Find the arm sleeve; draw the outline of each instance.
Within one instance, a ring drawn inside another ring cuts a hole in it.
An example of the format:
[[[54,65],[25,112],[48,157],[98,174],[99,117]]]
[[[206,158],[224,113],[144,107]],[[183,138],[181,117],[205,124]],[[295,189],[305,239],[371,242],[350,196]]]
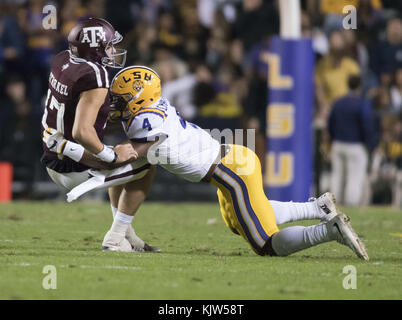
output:
[[[128,138],[134,142],[144,142],[155,141],[156,137],[160,137],[163,136],[168,137],[168,133],[165,129],[165,125],[164,118],[158,114],[154,114],[150,112],[145,112],[141,114],[134,117],[132,121],[127,122],[128,130],[126,130]]]

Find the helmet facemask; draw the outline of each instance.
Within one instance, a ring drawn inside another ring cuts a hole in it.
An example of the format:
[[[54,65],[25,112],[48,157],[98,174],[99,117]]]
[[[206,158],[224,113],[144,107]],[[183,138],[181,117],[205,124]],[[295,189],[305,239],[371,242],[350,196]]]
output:
[[[123,68],[125,64],[126,60],[126,58],[127,50],[120,48],[115,48],[114,45],[121,42],[123,38],[119,32],[115,31],[115,34],[113,39],[109,42],[105,48],[105,52],[106,56],[102,58],[101,62],[105,66],[113,68]],[[107,52],[111,47],[112,51],[110,55]]]
[[[112,122],[117,121],[128,120],[132,115],[132,114],[128,107],[128,102],[131,101],[129,96],[127,96],[132,94],[123,95],[115,94],[111,94],[111,100],[110,111],[108,116],[108,120]]]

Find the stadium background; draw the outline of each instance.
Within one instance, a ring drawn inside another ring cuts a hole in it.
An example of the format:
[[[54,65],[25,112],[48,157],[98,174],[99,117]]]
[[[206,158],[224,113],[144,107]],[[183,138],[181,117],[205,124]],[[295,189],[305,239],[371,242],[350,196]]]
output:
[[[77,20],[90,16],[106,18],[125,37],[121,46],[128,50],[127,65],[138,64],[150,66],[161,75],[163,93],[177,108],[184,118],[206,128],[256,129],[256,151],[263,164],[267,152],[265,143],[267,94],[267,65],[260,60],[261,53],[268,50],[272,37],[279,34],[279,1],[247,0],[188,0],[184,1],[164,0],[91,0],[47,1],[37,0],[3,1],[0,5],[0,161],[12,163],[14,170],[12,189],[14,199],[37,199],[62,198],[39,161],[41,150],[40,124],[51,56],[67,48],[66,36]],[[316,66],[312,129],[314,133],[314,195],[328,190],[331,168],[327,138],[327,120],[332,104],[347,93],[344,76],[324,84],[333,90],[322,93],[320,80],[327,71],[322,61],[337,53],[362,75],[363,95],[370,101],[374,120],[372,124],[372,141],[368,148],[370,152],[370,162],[366,190],[363,204],[398,204],[395,198],[396,190],[401,188],[402,84],[402,5],[399,1],[375,0],[345,1],[307,0],[301,2],[302,36],[312,38]],[[216,200],[215,190],[207,185],[187,183],[158,168],[149,200]],[[349,3],[357,8],[357,30],[345,30],[342,26],[342,8]],[[44,30],[42,26],[43,8],[48,3],[57,7],[57,30]],[[335,38],[342,43],[343,50],[335,52],[331,44]],[[105,142],[113,144],[124,137],[110,134]],[[106,193],[100,192],[89,197],[103,200]],[[351,70],[339,68],[342,75],[347,74]]]

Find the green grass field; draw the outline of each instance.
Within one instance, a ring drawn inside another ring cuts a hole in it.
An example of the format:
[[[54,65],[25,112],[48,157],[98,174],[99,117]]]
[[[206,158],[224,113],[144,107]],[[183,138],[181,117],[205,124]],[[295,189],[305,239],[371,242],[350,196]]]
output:
[[[221,218],[217,204],[184,203],[145,203],[133,221],[137,234],[150,244],[160,246],[164,253],[128,253],[102,252],[100,248],[103,237],[112,222],[109,204],[98,202],[79,202],[71,204],[59,202],[15,202],[0,205],[0,299],[225,299],[402,299],[402,211],[386,208],[345,209],[358,233],[366,244],[371,260],[367,262],[359,260],[349,249],[334,242],[321,245],[287,257],[261,257],[254,254],[247,243],[228,229]],[[46,290],[41,286],[45,276],[42,272],[45,265],[54,265],[57,271],[57,289]],[[342,285],[344,277],[343,268],[352,264],[357,270],[357,288],[346,290]]]

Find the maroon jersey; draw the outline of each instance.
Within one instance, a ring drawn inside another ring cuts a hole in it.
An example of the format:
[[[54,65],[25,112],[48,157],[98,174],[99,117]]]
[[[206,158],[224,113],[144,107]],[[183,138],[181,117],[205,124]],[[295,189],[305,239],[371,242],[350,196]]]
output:
[[[48,90],[42,122],[42,130],[49,128],[53,128],[62,133],[67,140],[74,141],[72,133],[77,105],[82,92],[97,88],[109,88],[109,82],[108,73],[105,67],[101,64],[70,56],[70,51],[66,50],[61,52],[53,58],[48,85]],[[58,159],[57,154],[48,150],[45,143],[43,144],[44,152],[42,162],[48,167],[60,172],[67,172],[82,171],[87,169],[87,167],[74,161],[65,156],[62,160]],[[105,128],[109,111],[109,107],[110,101],[108,93],[104,102],[100,109],[94,126],[99,139],[103,140]]]

